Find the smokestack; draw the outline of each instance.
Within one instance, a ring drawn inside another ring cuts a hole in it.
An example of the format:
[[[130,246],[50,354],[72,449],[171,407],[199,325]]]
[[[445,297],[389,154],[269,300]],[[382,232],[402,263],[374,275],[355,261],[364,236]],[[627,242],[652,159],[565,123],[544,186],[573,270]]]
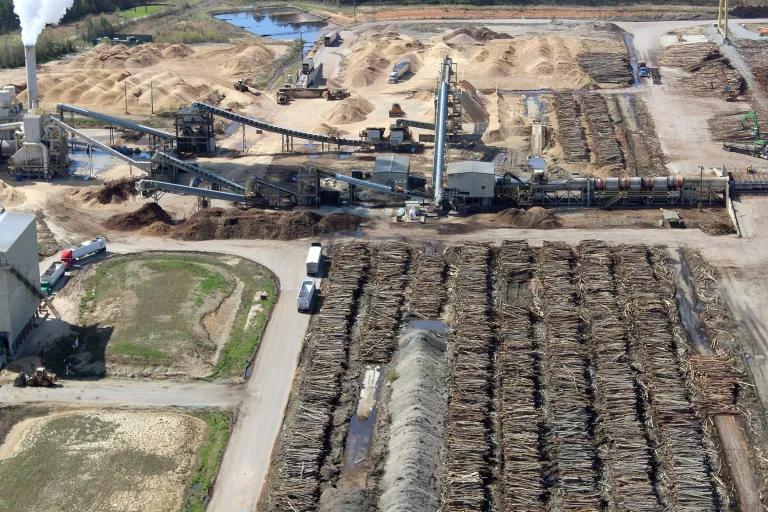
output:
[[[36,50],[34,45],[28,45],[24,47],[26,66],[27,92],[28,102],[28,111],[33,112],[37,109],[38,105],[37,75],[36,72]]]

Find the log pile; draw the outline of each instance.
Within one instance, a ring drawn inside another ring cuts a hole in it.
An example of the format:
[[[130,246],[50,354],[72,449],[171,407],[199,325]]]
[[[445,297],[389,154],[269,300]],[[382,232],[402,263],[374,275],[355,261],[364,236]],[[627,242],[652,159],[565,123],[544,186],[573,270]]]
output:
[[[605,441],[600,444],[600,458],[603,464],[601,480],[605,499],[609,510],[626,511],[656,511],[659,506],[650,477],[653,464],[642,421],[638,414],[641,406],[637,401],[635,376],[627,352],[627,333],[616,303],[614,277],[611,266],[610,247],[603,241],[586,241],[579,244],[577,272],[580,298],[583,309],[582,319],[585,323],[585,335],[593,355],[595,370],[593,379],[595,391],[595,409],[600,419],[596,426],[596,437]]]
[[[594,163],[601,166],[609,166],[622,167],[624,163],[624,158],[605,98],[598,94],[588,94],[579,96],[580,109],[585,119],[591,141],[589,150],[594,157]]]
[[[709,465],[701,423],[697,417],[687,391],[687,383],[681,369],[674,332],[680,326],[670,323],[667,307],[676,308],[673,293],[657,280],[646,248],[626,246],[614,249],[613,258],[618,278],[618,294],[625,320],[629,326],[630,358],[641,371],[638,377],[641,384],[642,402],[645,406],[644,420],[647,434],[655,450],[654,456],[657,467],[655,483],[657,493],[665,509],[706,511],[714,509],[712,483],[707,469]]]
[[[559,93],[554,96],[555,112],[558,124],[557,135],[557,140],[563,150],[563,156],[566,161],[571,162],[583,162],[588,160],[588,152],[585,137],[584,129],[581,124],[581,117],[578,104],[573,94],[569,93]]]
[[[533,263],[533,254],[526,241],[505,241],[497,252],[495,260],[495,312],[500,348],[498,356],[499,374],[499,395],[501,475],[503,510],[545,511],[546,507],[542,499],[544,492],[543,477],[544,469],[540,460],[539,445],[539,426],[543,419],[541,411],[536,405],[537,368],[532,321],[533,296],[531,286]]]
[[[442,253],[434,250],[412,251],[417,254],[412,255],[413,262],[413,270],[408,289],[406,294],[408,311],[411,316],[423,319],[438,319],[445,299],[445,287],[444,282],[445,278],[446,264]]]
[[[632,85],[634,79],[630,62],[626,53],[622,54],[609,52],[596,52],[592,53],[583,53],[578,56],[578,62],[583,71],[591,77],[596,83],[603,84]]]
[[[273,510],[288,510],[309,511],[315,509],[319,491],[319,472],[327,451],[326,442],[335,406],[341,393],[341,384],[348,358],[351,325],[357,309],[357,303],[368,264],[367,245],[360,243],[334,245],[332,264],[328,279],[323,288],[324,301],[322,309],[311,328],[304,367],[295,384],[296,396],[289,416],[286,420],[286,434],[281,446],[278,473],[268,501]]]
[[[396,347],[396,332],[401,316],[401,309],[404,299],[405,288],[408,280],[407,273],[409,258],[408,248],[403,241],[387,241],[378,245],[375,251],[371,298],[365,313],[366,315],[361,330],[362,338],[360,348],[360,361],[375,363],[388,363]]]
[[[733,143],[750,143],[754,141],[751,126],[742,122],[742,119],[747,112],[741,112],[733,114],[721,114],[708,119],[708,124],[709,130],[714,140]]]
[[[763,86],[763,90],[768,91],[768,42],[764,41],[757,41],[745,39],[738,39],[737,43],[739,50],[746,59],[753,74],[758,82]]]
[[[553,449],[557,463],[558,480],[553,491],[553,499],[562,502],[561,510],[599,510],[601,506],[601,496],[598,487],[598,476],[596,469],[599,465],[594,439],[590,436],[591,426],[594,419],[590,413],[592,389],[586,376],[590,368],[588,351],[580,339],[580,321],[572,273],[573,254],[567,244],[545,242],[541,251],[536,275],[541,282],[546,335],[542,378],[551,408],[550,424]]]
[[[488,425],[492,402],[490,397],[493,369],[491,354],[495,343],[489,320],[490,303],[487,285],[490,250],[487,246],[465,245],[459,248],[458,257],[451,267],[452,282],[450,292],[455,313],[452,320],[453,359],[451,363],[451,374],[448,381],[449,397],[445,423],[442,511],[447,512],[479,511],[485,509],[487,485],[491,475],[489,460],[491,453],[491,434]]]
[[[739,72],[735,70],[728,59],[721,54],[718,48],[714,43],[707,42],[706,43],[678,44],[665,47],[660,64],[668,66],[681,68],[692,75],[676,82],[678,87],[685,90],[688,94],[700,96],[704,95],[725,97],[730,93],[742,94],[745,88],[745,81]]]
[[[690,373],[699,392],[699,403],[708,415],[725,414],[740,414],[736,401],[737,397],[737,383],[734,370],[731,364],[721,357],[714,355],[697,355],[690,357]]]

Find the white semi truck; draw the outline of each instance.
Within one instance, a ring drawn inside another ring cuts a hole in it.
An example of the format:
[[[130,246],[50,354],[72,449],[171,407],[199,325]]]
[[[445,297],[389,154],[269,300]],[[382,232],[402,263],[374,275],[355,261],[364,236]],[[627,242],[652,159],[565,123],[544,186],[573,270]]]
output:
[[[310,247],[306,261],[306,272],[308,276],[318,276],[320,272],[322,263],[322,247],[320,243],[313,243]]]
[[[401,78],[410,70],[410,59],[403,59],[396,63],[393,67],[392,71],[390,73],[388,83],[393,84],[398,83]]]
[[[302,282],[297,299],[297,308],[300,313],[307,313],[311,311],[316,292],[316,287],[314,279],[309,279]]]
[[[81,245],[67,249],[62,250],[60,258],[66,269],[71,269],[76,262],[89,256],[98,253],[102,253],[106,251],[106,239],[102,237],[99,237],[85,242],[84,241]]]

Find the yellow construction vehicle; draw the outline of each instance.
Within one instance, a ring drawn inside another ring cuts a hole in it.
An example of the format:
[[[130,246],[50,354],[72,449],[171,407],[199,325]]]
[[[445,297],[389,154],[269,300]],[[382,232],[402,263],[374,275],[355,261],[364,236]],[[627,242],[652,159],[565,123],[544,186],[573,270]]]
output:
[[[401,107],[399,103],[393,103],[392,106],[389,111],[389,117],[392,118],[404,117],[405,113]]]
[[[23,372],[19,373],[14,381],[14,386],[21,387],[27,386],[32,387],[52,387],[58,384],[58,380],[57,375],[49,371],[43,367],[39,367],[30,375]]]
[[[277,92],[276,97],[277,104],[282,105],[286,105],[290,103],[290,95],[285,91],[281,90]]]

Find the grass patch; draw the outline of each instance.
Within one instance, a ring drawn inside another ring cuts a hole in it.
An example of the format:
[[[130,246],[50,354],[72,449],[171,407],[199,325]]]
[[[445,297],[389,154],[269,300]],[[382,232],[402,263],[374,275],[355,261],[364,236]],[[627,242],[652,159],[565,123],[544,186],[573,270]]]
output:
[[[134,19],[146,16],[157,13],[164,9],[164,6],[158,5],[147,5],[143,6],[139,6],[126,10],[120,11],[118,15],[125,18]]]
[[[231,417],[228,412],[215,411],[217,412],[206,412],[196,415],[205,421],[207,426],[207,437],[198,452],[194,470],[185,494],[183,512],[204,512],[205,508],[204,503],[207,495],[212,487],[228,441]]]
[[[146,364],[158,364],[167,363],[169,359],[169,355],[162,351],[154,348],[125,341],[115,343],[110,346],[110,351],[113,355],[130,357],[131,359],[141,361]]]

